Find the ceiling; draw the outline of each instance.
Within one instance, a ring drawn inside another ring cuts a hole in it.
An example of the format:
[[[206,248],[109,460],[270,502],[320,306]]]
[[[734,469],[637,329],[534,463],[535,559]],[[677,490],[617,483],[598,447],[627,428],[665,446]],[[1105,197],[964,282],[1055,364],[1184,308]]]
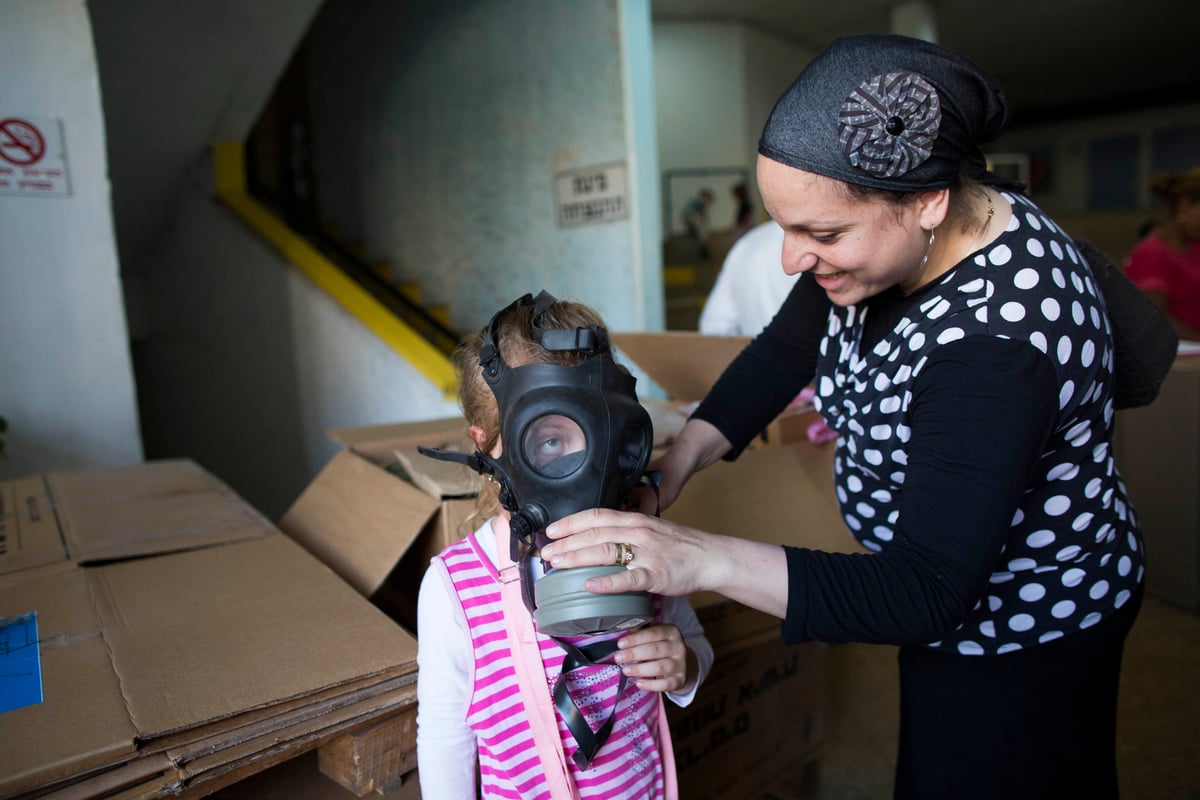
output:
[[[933,0],[938,42],[970,57],[1000,80],[1010,99],[1010,127],[1200,100],[1200,70],[1197,63],[1197,38],[1200,34],[1200,0]],[[839,36],[890,31],[890,11],[897,0],[650,0],[655,21],[738,21],[818,51]]]

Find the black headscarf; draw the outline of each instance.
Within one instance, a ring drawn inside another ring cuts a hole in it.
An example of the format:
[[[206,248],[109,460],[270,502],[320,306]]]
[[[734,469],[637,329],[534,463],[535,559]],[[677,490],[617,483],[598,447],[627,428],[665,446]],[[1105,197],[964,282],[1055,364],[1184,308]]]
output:
[[[1002,89],[994,79],[965,56],[920,39],[893,35],[865,35],[838,39],[812,61],[777,102],[763,130],[758,150],[761,155],[789,166],[855,184],[886,190],[917,191],[940,189],[953,184],[965,162],[970,177],[992,183],[980,145],[998,135],[1007,121],[1007,102]]]

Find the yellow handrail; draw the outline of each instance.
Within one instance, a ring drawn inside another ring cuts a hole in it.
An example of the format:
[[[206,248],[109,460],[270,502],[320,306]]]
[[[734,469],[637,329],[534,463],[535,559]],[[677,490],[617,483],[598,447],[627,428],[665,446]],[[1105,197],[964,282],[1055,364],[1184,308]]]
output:
[[[239,142],[219,142],[213,146],[216,191],[219,198],[244,221],[268,241],[292,264],[439,388],[448,400],[455,400],[457,388],[456,377],[449,358],[350,278],[337,266],[247,193],[243,145]]]

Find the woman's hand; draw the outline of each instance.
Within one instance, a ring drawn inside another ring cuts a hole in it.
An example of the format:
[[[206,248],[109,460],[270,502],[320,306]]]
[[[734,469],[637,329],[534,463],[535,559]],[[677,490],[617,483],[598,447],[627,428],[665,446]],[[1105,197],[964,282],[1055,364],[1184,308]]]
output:
[[[714,591],[743,604],[781,618],[787,613],[788,581],[786,554],[782,547],[749,540],[712,534],[659,518],[610,509],[590,509],[566,517],[547,527],[547,535],[553,541],[541,549],[541,556],[554,570],[625,563],[629,569],[586,580],[585,589],[602,594],[645,590],[667,596],[685,596],[700,591]],[[623,559],[626,544],[631,550],[632,560]]]
[[[687,692],[695,679],[697,669],[693,667],[694,657],[686,647],[680,630],[674,624],[657,624],[645,627],[624,636],[618,640],[618,651],[612,658],[626,676],[634,679],[639,689],[655,692]]]
[[[626,571],[587,580],[585,587],[594,593],[615,593],[633,591],[648,591],[671,596],[687,595],[708,587],[700,568],[711,561],[707,556],[707,545],[715,536],[665,520],[637,513],[607,509],[592,509],[576,513],[554,523],[546,529],[548,537],[555,540],[541,549],[541,557],[555,569],[624,563],[629,567]],[[632,561],[622,561],[623,543],[632,547]]]

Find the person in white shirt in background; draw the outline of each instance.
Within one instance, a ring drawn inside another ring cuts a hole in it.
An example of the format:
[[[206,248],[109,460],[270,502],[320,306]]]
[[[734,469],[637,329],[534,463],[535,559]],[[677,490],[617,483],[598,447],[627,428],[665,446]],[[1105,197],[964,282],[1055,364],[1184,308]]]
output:
[[[772,219],[756,226],[740,237],[729,251],[715,284],[707,299],[698,324],[700,334],[757,336],[774,317],[801,273],[790,275],[783,271],[782,262],[783,229]],[[809,425],[806,434],[810,442],[817,444],[832,440],[837,437],[819,417]],[[810,408],[814,388],[808,386],[798,395],[789,410],[802,411]]]
[[[775,221],[769,220],[756,226],[737,240],[729,251],[703,309],[699,321],[699,332],[710,335],[742,335],[755,336],[772,320],[800,274],[789,275],[784,272],[781,261],[784,232]]]

